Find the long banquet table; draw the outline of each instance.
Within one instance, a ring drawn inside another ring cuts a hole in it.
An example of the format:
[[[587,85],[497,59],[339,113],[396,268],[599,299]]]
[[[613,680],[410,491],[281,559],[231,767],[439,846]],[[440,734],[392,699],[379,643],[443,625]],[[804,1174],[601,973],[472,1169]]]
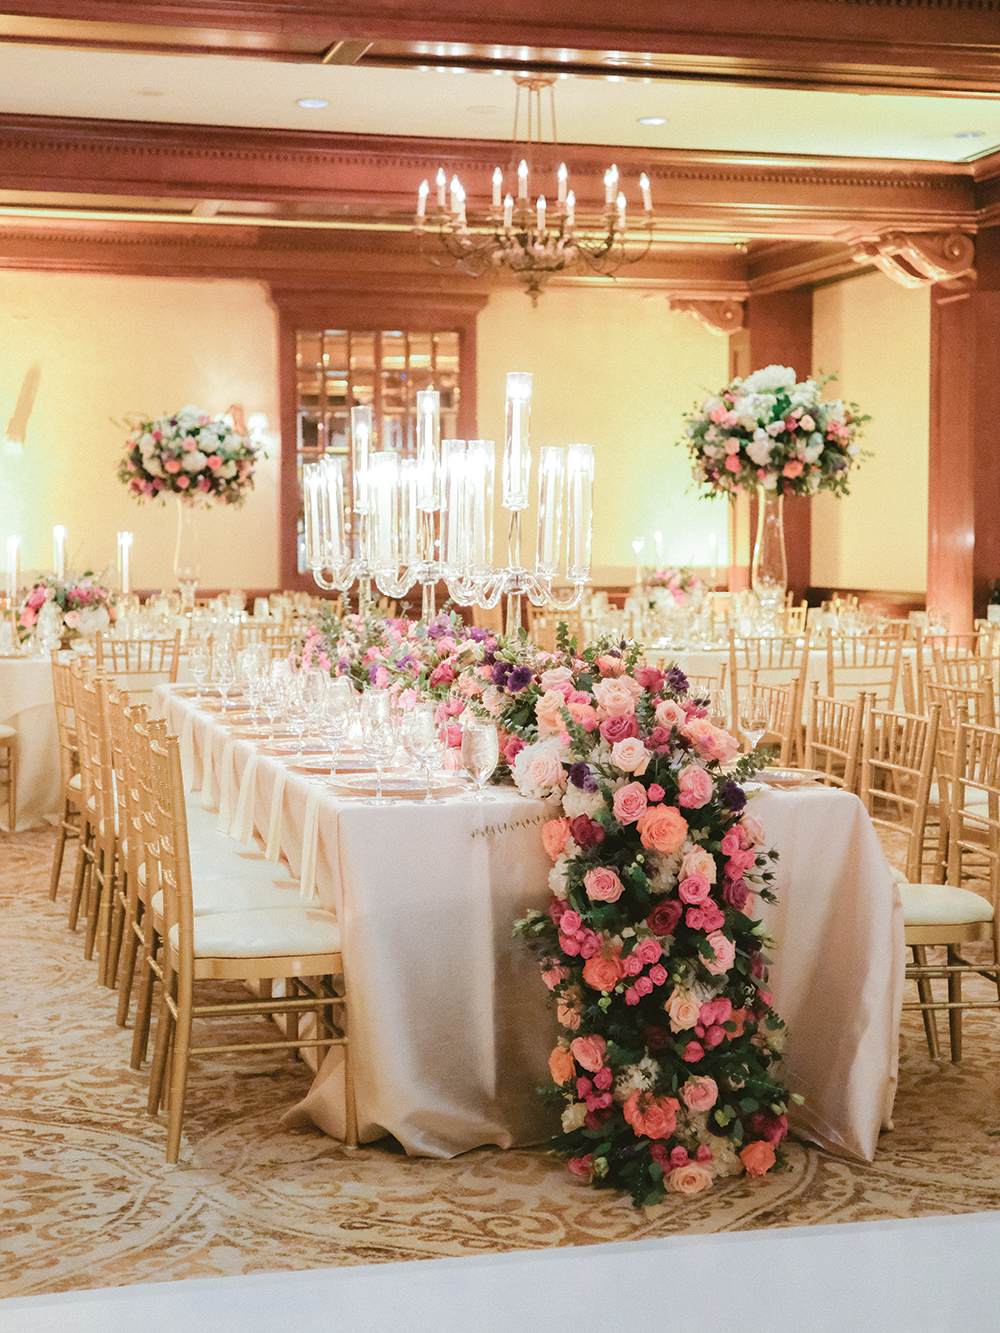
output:
[[[255,828],[272,858],[283,855],[305,894],[337,913],[343,931],[345,975],[361,1139],[366,1142],[391,1132],[410,1154],[447,1157],[487,1143],[504,1147],[542,1141],[554,1126],[536,1097],[557,1030],[535,962],[510,933],[513,920],[547,901],[548,862],[538,830],[553,808],[503,788],[488,789],[483,805],[451,798],[372,807],[299,774],[173,689],[158,687],[154,703],[179,735],[187,780],[209,808],[219,808],[219,824],[246,839]],[[806,1099],[789,1117],[795,1133],[833,1151],[871,1161],[880,1131],[892,1123],[904,962],[902,913],[898,892],[871,823],[856,796],[821,787],[756,793],[753,807],[779,851],[775,903],[764,915],[777,944],[770,976],[775,1006],[788,1025],[782,1070],[790,1088]],[[343,1085],[339,1050],[332,1050],[305,1100],[284,1118],[287,1125],[314,1124],[337,1137],[343,1134]]]

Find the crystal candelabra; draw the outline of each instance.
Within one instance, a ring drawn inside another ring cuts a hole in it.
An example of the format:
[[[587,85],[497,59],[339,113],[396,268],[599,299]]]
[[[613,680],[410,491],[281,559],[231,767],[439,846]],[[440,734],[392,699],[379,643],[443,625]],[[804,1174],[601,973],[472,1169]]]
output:
[[[532,376],[515,372],[507,376],[506,422],[502,480],[502,507],[509,512],[507,566],[497,569],[493,563],[495,448],[493,440],[439,440],[439,396],[431,390],[418,395],[417,458],[404,460],[392,450],[370,450],[370,411],[368,435],[362,447],[355,433],[354,508],[359,520],[356,549],[348,529],[343,461],[327,458],[304,469],[306,561],[319,587],[347,590],[359,579],[363,610],[366,586],[372,581],[387,597],[402,598],[418,583],[422,586],[422,616],[434,616],[434,584],[442,578],[456,604],[490,609],[506,596],[506,632],[515,634],[521,623],[522,597],[539,607],[567,610],[577,605],[590,576],[592,525],[593,448],[587,444],[541,448],[538,470],[536,556],[533,571],[521,564],[522,511],[528,507],[531,473],[529,426]]]

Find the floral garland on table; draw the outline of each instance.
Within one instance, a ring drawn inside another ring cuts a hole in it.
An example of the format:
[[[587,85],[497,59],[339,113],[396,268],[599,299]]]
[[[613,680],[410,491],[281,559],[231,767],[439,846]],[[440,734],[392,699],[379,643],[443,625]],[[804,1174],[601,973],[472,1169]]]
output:
[[[846,496],[849,470],[862,454],[857,441],[869,416],[861,414],[856,404],[820,398],[822,388],[836,377],[830,376],[798,382],[792,368],[772,365],[743,379],[737,378],[718,395],[704,400],[700,410],[685,416],[687,445],[692,458],[694,480],[712,492],[734,492],[763,488],[764,492],[810,495],[824,489]]]
[[[194,406],[187,406],[173,416],[164,416],[140,422],[128,439],[125,456],[118,468],[118,477],[139,501],[174,493],[186,501],[201,500],[207,505],[215,502],[240,506],[253,486],[253,471],[259,450],[223,416],[211,417]]]
[[[677,568],[673,567],[650,571],[643,580],[643,588],[648,591],[659,590],[666,590],[676,605],[680,607],[685,606],[690,596],[695,596],[704,591],[705,584],[691,569],[684,567]]]
[[[51,576],[37,580],[21,603],[17,620],[18,639],[23,643],[34,632],[45,604],[50,602],[58,611],[61,637],[74,638],[107,629],[117,618],[108,590],[96,582],[92,572],[88,571],[77,580],[64,581]]]
[[[499,721],[514,782],[526,797],[560,797],[563,813],[544,825],[542,837],[553,863],[547,912],[533,911],[515,927],[537,953],[564,1032],[548,1061],[554,1085],[546,1093],[562,1106],[562,1132],[552,1144],[574,1174],[600,1188],[627,1189],[636,1205],[660,1202],[668,1191],[696,1193],[726,1174],[764,1175],[780,1158],[777,1148],[787,1131],[788,1092],[774,1073],[784,1035],[766,986],[766,932],[753,916],[755,896],[769,903],[775,857],[739,783],[759,766],[749,755],[724,772],[739,750],[737,741],[711,724],[682,672],[639,666],[637,648],[595,646],[579,657],[564,636],[560,655],[541,654],[523,641],[503,640],[472,673],[465,692]]]

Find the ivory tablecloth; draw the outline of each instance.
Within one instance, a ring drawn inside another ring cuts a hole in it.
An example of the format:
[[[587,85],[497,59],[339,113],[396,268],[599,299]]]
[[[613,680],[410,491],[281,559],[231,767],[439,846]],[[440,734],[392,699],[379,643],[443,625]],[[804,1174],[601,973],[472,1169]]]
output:
[[[46,657],[0,658],[0,722],[14,727],[17,733],[17,830],[26,830],[44,825],[46,815],[55,815],[59,812],[60,780],[59,752],[50,658]],[[4,801],[0,817],[7,821],[7,807]]]
[[[550,810],[507,789],[491,789],[481,812],[473,803],[443,798],[428,809],[413,801],[375,808],[335,796],[233,736],[190,702],[161,687],[155,697],[181,739],[190,781],[213,807],[222,804],[221,823],[249,826],[250,805],[239,800],[242,775],[253,790],[253,822],[276,856],[279,845],[293,872],[341,921],[360,1127],[364,1141],[389,1131],[413,1154],[447,1157],[486,1143],[508,1146],[540,1141],[553,1130],[533,1091],[547,1078],[546,1062],[556,1031],[535,962],[510,936],[511,924],[529,908],[545,906],[549,864],[538,831]],[[795,1132],[833,1151],[871,1160],[881,1128],[889,1126],[894,1096],[904,958],[901,905],[874,830],[856,796],[824,788],[758,792],[753,806],[780,852],[775,904],[765,918],[778,943],[770,978],[777,1009],[789,1025],[783,1076],[807,1100],[791,1117]],[[328,1055],[308,1096],[285,1120],[292,1124],[313,1123],[338,1137],[344,1128],[340,1051]]]

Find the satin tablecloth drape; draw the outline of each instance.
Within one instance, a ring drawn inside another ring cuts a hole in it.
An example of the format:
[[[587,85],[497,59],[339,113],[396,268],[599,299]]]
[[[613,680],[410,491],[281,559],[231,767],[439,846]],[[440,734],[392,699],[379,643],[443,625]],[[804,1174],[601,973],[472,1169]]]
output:
[[[15,728],[17,735],[17,828],[25,830],[42,826],[47,815],[56,816],[60,809],[60,768],[51,665],[49,656],[0,659],[0,722]],[[0,811],[0,819],[8,820],[5,800]]]
[[[247,834],[251,822],[302,881],[302,891],[336,912],[341,922],[360,1125],[366,1141],[387,1130],[412,1154],[447,1157],[486,1143],[508,1146],[541,1141],[554,1127],[533,1091],[547,1080],[546,1060],[557,1032],[535,961],[511,936],[512,921],[547,902],[547,861],[538,828],[553,809],[507,789],[490,789],[482,811],[470,802],[443,798],[428,809],[413,801],[376,808],[338,797],[226,732],[210,715],[161,687],[155,700],[180,736],[188,780],[211,808],[221,807],[220,825]],[[775,904],[764,917],[777,942],[770,978],[775,1006],[789,1026],[783,1070],[790,1087],[807,1099],[790,1117],[796,1133],[838,1153],[871,1160],[881,1128],[889,1126],[894,1095],[904,957],[900,899],[872,825],[856,797],[821,787],[755,794],[752,806],[780,851]],[[308,1097],[285,1118],[285,1124],[315,1124],[337,1137],[343,1133],[343,1093],[339,1050],[327,1056]]]

